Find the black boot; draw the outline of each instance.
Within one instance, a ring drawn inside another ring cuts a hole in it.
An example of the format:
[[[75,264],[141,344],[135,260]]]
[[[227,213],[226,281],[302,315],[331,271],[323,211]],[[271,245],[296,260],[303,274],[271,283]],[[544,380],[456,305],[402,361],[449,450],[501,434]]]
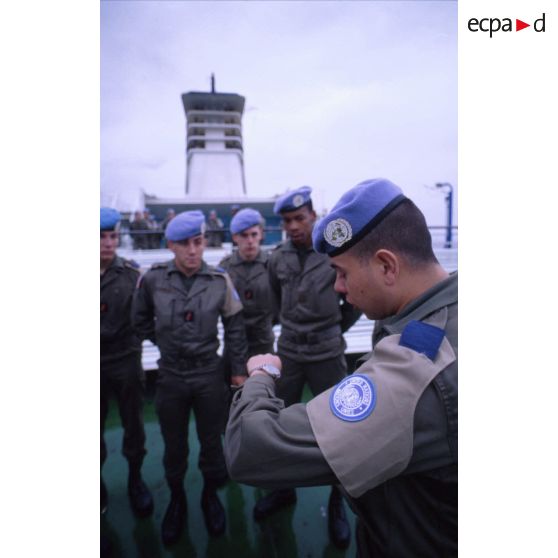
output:
[[[296,493],[295,489],[283,489],[279,490],[275,490],[263,497],[259,499],[254,507],[253,513],[255,521],[261,521],[270,516],[282,508],[292,505],[297,501]]]
[[[226,522],[225,511],[217,495],[215,486],[211,484],[206,484],[202,490],[201,505],[207,529],[211,536],[220,536],[225,532]]]
[[[176,543],[180,538],[184,526],[184,522],[187,514],[187,505],[185,491],[182,488],[171,491],[171,500],[165,514],[162,524],[161,534],[163,543],[167,546]]]
[[[100,510],[102,515],[106,512],[108,505],[108,495],[106,487],[102,478],[101,477],[100,486]]]
[[[128,482],[128,494],[131,506],[135,514],[140,517],[148,517],[153,511],[153,499],[149,490],[142,479],[141,474],[137,471],[130,471]]]
[[[331,542],[338,548],[345,549],[350,545],[350,527],[347,520],[344,508],[342,495],[337,487],[332,487],[328,505],[328,529]]]

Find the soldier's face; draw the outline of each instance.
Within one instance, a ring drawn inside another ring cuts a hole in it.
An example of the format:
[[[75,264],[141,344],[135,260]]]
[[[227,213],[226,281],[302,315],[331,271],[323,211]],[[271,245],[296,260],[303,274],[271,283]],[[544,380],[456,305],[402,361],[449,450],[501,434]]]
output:
[[[254,260],[258,256],[260,249],[260,244],[263,237],[262,229],[258,224],[232,236],[238,247],[239,254],[243,260],[250,261]]]
[[[109,261],[113,259],[115,255],[119,240],[119,233],[116,231],[100,231],[100,259],[104,261]]]
[[[336,280],[334,286],[335,291],[345,295],[347,301],[360,310],[370,319],[382,319],[392,314],[391,301],[391,295],[384,279],[384,274],[381,263],[373,258],[364,261],[351,254],[350,250],[342,254],[331,258],[331,264],[336,272]]]
[[[205,246],[205,239],[203,234],[180,241],[169,241],[168,246],[175,256],[175,262],[178,269],[183,273],[188,276],[192,275],[201,268],[203,253]]]
[[[310,246],[312,243],[312,232],[316,219],[316,215],[315,211],[309,209],[307,205],[297,210],[283,213],[282,218],[284,228],[294,244],[298,246]]]

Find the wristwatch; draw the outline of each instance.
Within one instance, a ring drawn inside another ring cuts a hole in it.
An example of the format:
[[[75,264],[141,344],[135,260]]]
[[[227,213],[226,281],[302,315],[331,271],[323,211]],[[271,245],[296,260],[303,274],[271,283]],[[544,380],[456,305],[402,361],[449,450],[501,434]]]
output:
[[[270,376],[276,381],[281,377],[281,373],[279,369],[275,366],[271,364],[266,363],[256,367],[249,371],[250,376],[255,370],[261,370],[265,372]]]

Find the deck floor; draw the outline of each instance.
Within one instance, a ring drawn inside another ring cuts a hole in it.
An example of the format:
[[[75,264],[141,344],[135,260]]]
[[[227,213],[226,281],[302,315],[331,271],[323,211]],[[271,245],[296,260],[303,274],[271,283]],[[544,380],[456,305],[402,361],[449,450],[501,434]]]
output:
[[[356,552],[354,537],[355,517],[345,502],[345,507],[352,531],[351,546],[345,551],[339,550],[329,542],[327,530],[327,506],[330,489],[326,487],[305,488],[297,489],[298,502],[296,506],[283,510],[260,524],[252,520],[252,509],[257,499],[263,494],[261,490],[231,481],[218,492],[226,511],[227,519],[226,533],[218,538],[208,537],[200,506],[202,478],[197,466],[199,449],[193,417],[190,423],[189,437],[190,447],[189,466],[185,484],[188,502],[188,519],[182,538],[177,544],[169,548],[164,547],[160,538],[160,525],[169,501],[169,492],[165,483],[162,465],[163,445],[151,397],[147,397],[144,411],[147,452],[142,471],[146,483],[152,492],[155,504],[154,515],[145,519],[136,518],[130,508],[127,495],[127,463],[121,452],[122,432],[115,403],[111,405],[105,435],[108,454],[103,470],[103,476],[109,495],[108,511],[101,517],[101,533],[111,541],[111,552],[105,556],[116,558],[161,558],[165,557],[186,558],[258,558],[331,558],[355,556]]]

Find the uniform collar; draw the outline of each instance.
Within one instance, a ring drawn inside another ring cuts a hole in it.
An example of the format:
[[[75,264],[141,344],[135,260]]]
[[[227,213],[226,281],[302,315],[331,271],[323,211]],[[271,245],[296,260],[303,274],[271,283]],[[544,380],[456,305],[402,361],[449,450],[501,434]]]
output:
[[[401,333],[409,321],[416,320],[421,321],[431,314],[440,309],[458,302],[458,275],[456,270],[447,278],[426,291],[408,304],[397,314],[380,321],[381,328],[386,330],[390,334]]]
[[[124,268],[124,261],[120,256],[116,255],[115,256],[110,265],[106,268],[105,273],[109,271],[110,270],[114,270],[118,271]]]
[[[292,240],[288,239],[285,243],[284,246],[284,250],[292,252],[298,253],[302,248],[297,247],[292,241]],[[311,245],[305,249],[309,252],[315,252],[312,245]]]
[[[209,274],[209,266],[203,259],[199,270],[194,273],[191,277],[198,275]],[[167,270],[167,274],[171,275],[170,274],[175,272],[185,276],[178,268],[175,263],[175,259],[170,261]]]
[[[262,249],[261,248],[256,258],[249,262],[241,258],[241,257],[237,249],[232,254],[230,261],[232,265],[238,265],[254,263],[258,262],[259,263],[265,263],[265,257]]]

